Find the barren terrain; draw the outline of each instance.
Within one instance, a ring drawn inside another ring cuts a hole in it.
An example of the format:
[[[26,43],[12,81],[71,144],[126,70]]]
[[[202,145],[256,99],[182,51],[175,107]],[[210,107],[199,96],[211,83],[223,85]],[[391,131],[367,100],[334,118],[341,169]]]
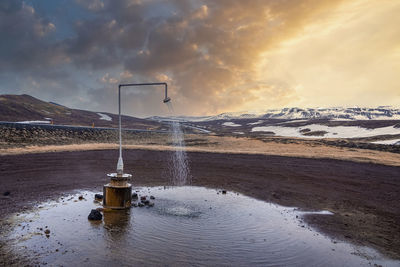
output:
[[[397,152],[398,146],[378,146],[386,149],[371,149],[361,148],[346,140],[306,140],[298,138],[260,137],[240,137],[194,134],[186,134],[185,138],[193,181],[193,185],[232,190],[263,200],[307,210],[329,210],[335,214],[331,216],[314,215],[304,218],[308,223],[334,238],[372,247],[393,258],[400,259],[400,153]],[[54,199],[78,189],[102,190],[102,185],[107,182],[106,173],[114,172],[117,156],[117,148],[115,131],[90,131],[60,130],[56,132],[40,129],[15,129],[3,128],[0,143],[0,211],[6,219],[8,215],[28,209],[43,201]],[[126,131],[124,135],[124,146],[125,170],[134,174],[133,186],[156,185],[169,185],[168,165],[174,149],[168,133]],[[8,257],[3,251],[0,258]]]
[[[314,215],[306,218],[309,223],[336,238],[373,247],[394,258],[400,258],[400,227],[400,167],[369,163],[363,163],[331,159],[319,159],[253,154],[190,152],[189,157],[194,185],[233,190],[267,201],[271,201],[280,204],[314,210],[331,210],[334,216]],[[114,171],[118,150],[104,150],[17,154],[0,156],[0,192],[10,192],[9,196],[1,196],[0,211],[5,215],[21,211],[47,199],[57,198],[76,189],[90,189],[100,191],[103,184],[107,182],[106,173]],[[170,152],[164,151],[127,149],[125,153],[126,163],[126,170],[134,174],[133,185],[167,185],[169,181],[167,169]]]

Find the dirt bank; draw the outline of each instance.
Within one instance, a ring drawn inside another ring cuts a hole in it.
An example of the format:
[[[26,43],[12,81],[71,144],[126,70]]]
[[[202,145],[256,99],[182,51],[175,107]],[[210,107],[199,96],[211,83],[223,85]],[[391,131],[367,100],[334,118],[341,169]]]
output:
[[[345,159],[349,161],[381,164],[392,166],[400,166],[400,153],[394,153],[383,151],[342,147],[329,146],[318,141],[309,141],[298,139],[284,139],[276,138],[269,140],[257,140],[249,138],[222,137],[218,136],[193,135],[185,135],[186,152],[208,152],[230,154],[256,154],[293,157],[327,159]],[[2,147],[0,143],[0,156],[5,155],[52,152],[73,151],[104,150],[111,150],[119,148],[117,143],[95,143],[85,142],[83,143],[56,145],[33,145],[18,147],[13,146],[9,147]],[[169,141],[169,136],[164,134],[149,136],[147,132],[146,134],[124,142],[124,149],[138,149],[164,151],[167,150],[175,150]]]
[[[189,152],[189,156],[194,185],[234,190],[260,199],[288,206],[300,207],[305,209],[330,210],[336,214],[332,216],[308,216],[309,223],[336,238],[373,247],[394,258],[400,259],[400,167],[327,159],[298,158],[267,155],[233,154],[197,152]],[[107,182],[105,172],[112,172],[116,166],[117,150],[104,150],[5,155],[0,156],[0,211],[3,217],[12,213],[21,211],[41,201],[57,197],[77,189],[92,189],[100,191],[103,184]],[[125,169],[134,173],[133,185],[168,185],[167,163],[171,152],[146,150],[125,150]],[[7,191],[11,193],[7,196],[2,195]]]

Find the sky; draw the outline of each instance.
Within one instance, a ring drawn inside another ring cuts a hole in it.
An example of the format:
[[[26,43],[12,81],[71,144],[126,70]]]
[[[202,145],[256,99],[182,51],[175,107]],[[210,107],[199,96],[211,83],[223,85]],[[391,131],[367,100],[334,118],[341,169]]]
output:
[[[327,0],[88,0],[0,0],[0,94],[28,94],[46,101],[52,101],[74,108],[117,113],[117,90],[120,83],[167,82],[176,115],[211,115],[225,112],[258,111],[288,107],[374,107],[386,105],[400,107],[400,0],[355,0],[349,1]],[[123,88],[122,107],[123,113],[140,117],[169,114],[163,103],[163,86]]]

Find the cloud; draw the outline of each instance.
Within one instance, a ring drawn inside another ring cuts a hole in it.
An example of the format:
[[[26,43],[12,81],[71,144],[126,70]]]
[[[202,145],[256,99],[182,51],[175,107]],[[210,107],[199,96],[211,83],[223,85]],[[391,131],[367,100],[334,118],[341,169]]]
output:
[[[109,73],[107,73],[101,78],[101,82],[107,84],[114,84],[118,83],[118,80],[116,78],[112,77],[111,78]]]
[[[99,11],[104,8],[104,2],[101,0],[76,0],[77,3],[91,11]]]
[[[32,87],[43,96],[54,96],[58,90],[78,94],[81,100],[87,98],[87,104],[80,101],[72,104],[77,107],[98,108],[113,112],[115,103],[108,100],[115,95],[115,87],[120,82],[135,82],[168,81],[171,94],[177,113],[194,114],[208,114],[245,109],[263,109],[288,105],[325,105],[355,102],[361,99],[372,106],[381,89],[385,91],[378,99],[382,102],[389,101],[385,94],[392,96],[398,83],[394,73],[399,70],[399,34],[395,12],[400,7],[396,2],[352,1],[289,0],[285,1],[267,0],[232,0],[172,1],[150,0],[146,1],[132,0],[76,0],[77,6],[71,7],[70,13],[82,14],[69,21],[73,33],[60,40],[51,39],[52,35],[59,31],[57,24],[42,13],[38,14],[34,8],[20,1],[4,1],[0,2],[0,33],[3,41],[0,45],[0,70],[11,73],[9,77],[19,75],[34,78],[40,88]],[[158,88],[135,89],[125,91],[126,112],[135,115],[150,115],[166,111],[159,105],[161,93]],[[336,94],[335,90],[348,94],[349,98]],[[28,78],[21,86],[31,84]],[[362,92],[366,96],[358,97]]]
[[[21,1],[2,0],[0,6],[0,34],[1,38],[0,49],[0,71],[25,71],[34,68],[49,67],[53,65],[57,65],[62,63],[66,60],[66,56],[63,51],[62,44],[56,44],[49,42],[48,36],[56,30],[56,26],[47,19],[42,17],[36,13],[34,8]]]
[[[400,4],[394,1],[390,1],[379,4],[373,1],[353,1],[319,17],[313,19],[314,23],[307,25],[302,35],[284,41],[279,48],[269,51],[264,56],[264,63],[261,68],[271,70],[266,73],[280,80],[286,80],[289,87],[295,88],[296,94],[300,97],[295,101],[290,101],[288,105],[307,106],[363,106],[398,105],[400,99],[398,95],[400,83],[397,77],[400,72],[400,55],[399,51],[400,32],[396,26],[400,23],[400,18],[396,15],[400,10]]]

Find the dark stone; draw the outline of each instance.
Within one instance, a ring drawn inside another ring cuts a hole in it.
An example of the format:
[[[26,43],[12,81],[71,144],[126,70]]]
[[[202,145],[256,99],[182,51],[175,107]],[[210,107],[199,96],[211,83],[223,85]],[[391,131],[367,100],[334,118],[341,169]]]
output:
[[[154,200],[156,198],[154,196],[150,196],[150,199]]]
[[[140,202],[143,203],[145,205],[149,205],[150,201],[149,200],[145,200]]]
[[[144,207],[146,205],[140,202],[139,204],[138,202],[138,207]]]
[[[10,191],[7,191],[3,193],[3,196],[9,196],[10,195]]]
[[[281,198],[278,194],[274,192],[272,195],[274,198],[279,199]]]
[[[137,193],[133,193],[132,195],[132,199],[135,200],[139,199],[138,198],[138,194]]]
[[[103,200],[103,195],[101,194],[95,194],[95,200],[100,200],[98,201]]]
[[[48,229],[47,229],[43,232],[47,235],[51,234],[50,233],[50,230]]]
[[[78,198],[79,200],[83,200],[84,198],[81,194]]]
[[[140,199],[141,201],[145,201],[146,200],[146,196],[141,196]]]
[[[101,215],[100,211],[94,209],[93,208],[88,216],[88,220],[102,220],[102,213]]]
[[[228,192],[226,190],[222,190],[222,194],[226,194]]]

